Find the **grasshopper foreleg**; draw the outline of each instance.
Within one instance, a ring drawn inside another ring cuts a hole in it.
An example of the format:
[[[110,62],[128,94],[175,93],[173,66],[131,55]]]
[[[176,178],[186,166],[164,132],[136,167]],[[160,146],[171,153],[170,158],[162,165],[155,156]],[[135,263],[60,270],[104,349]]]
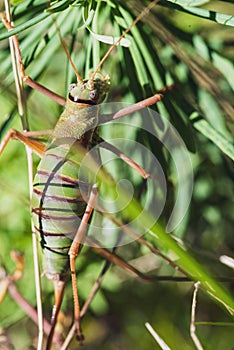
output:
[[[10,140],[17,140],[29,147],[34,152],[40,157],[42,157],[46,148],[46,146],[42,143],[33,139],[32,138],[32,137],[45,136],[51,135],[51,131],[49,130],[40,131],[36,132],[31,132],[24,131],[26,132],[20,132],[14,129],[10,129],[2,141],[0,145],[0,154],[2,153]]]
[[[162,93],[158,93],[144,100],[138,102],[134,104],[129,106],[122,109],[117,112],[109,114],[104,115],[100,115],[99,119],[101,124],[114,120],[121,118],[125,116],[133,113],[143,109],[161,101],[163,97],[163,95]],[[170,88],[169,86],[168,90]]]
[[[159,102],[163,99],[164,95],[174,89],[175,85],[175,84],[172,85],[163,87],[162,89],[152,96],[127,107],[123,108],[117,112],[108,114],[102,115],[99,116],[99,120],[100,124],[103,124],[108,122],[114,120],[121,118],[127,115],[131,114],[148,107],[155,104]]]
[[[12,35],[16,56],[19,64],[19,68],[21,76],[25,84],[26,84],[32,88],[42,93],[56,102],[61,105],[64,106],[66,102],[65,98],[55,93],[44,86],[35,81],[25,73],[25,70],[23,62],[19,43],[18,38],[16,35]],[[7,29],[9,31],[10,31],[15,28],[14,27],[7,19],[6,14],[2,12],[2,19],[3,23]]]
[[[151,174],[149,173],[138,164],[129,157],[115,146],[102,139],[102,138],[98,136],[98,142],[100,146],[101,147],[110,151],[115,154],[126,163],[134,169],[145,179],[150,178],[151,176]]]

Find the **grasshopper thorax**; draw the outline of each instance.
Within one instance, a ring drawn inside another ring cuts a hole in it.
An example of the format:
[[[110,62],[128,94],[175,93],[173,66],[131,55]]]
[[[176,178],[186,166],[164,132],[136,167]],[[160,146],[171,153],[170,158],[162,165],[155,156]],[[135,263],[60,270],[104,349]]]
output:
[[[98,116],[99,104],[103,102],[109,90],[110,82],[109,76],[104,77],[103,75],[99,75],[94,79],[84,80],[80,79],[76,84],[71,84],[69,90],[69,94],[65,108],[65,109],[55,127],[53,134],[54,138],[75,138],[76,140],[80,140],[84,134],[97,126],[98,122]]]
[[[69,94],[68,99],[73,102],[76,103],[86,104],[91,105],[96,105],[102,103],[105,98],[107,93],[109,92],[110,80],[109,76],[104,77],[103,75],[99,74],[99,76],[93,80],[91,79],[82,81],[78,81],[78,82],[70,85],[69,90]]]

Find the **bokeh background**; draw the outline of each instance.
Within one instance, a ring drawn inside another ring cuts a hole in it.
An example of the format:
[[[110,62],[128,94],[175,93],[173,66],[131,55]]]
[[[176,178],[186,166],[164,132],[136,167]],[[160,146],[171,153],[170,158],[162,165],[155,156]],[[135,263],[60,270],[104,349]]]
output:
[[[150,96],[164,86],[175,83],[175,88],[154,108],[174,125],[184,142],[192,159],[194,182],[192,201],[184,219],[173,233],[214,277],[231,279],[229,282],[218,282],[233,293],[232,270],[219,262],[220,255],[233,256],[234,241],[233,236],[233,117],[232,100],[234,75],[233,62],[233,16],[234,7],[231,1],[178,0],[180,1],[161,1],[129,34],[132,43],[129,49],[119,46],[104,63],[103,70],[111,76],[111,89],[107,102],[135,102]],[[110,35],[118,36],[148,4],[137,0],[124,3],[117,1],[59,1],[50,6],[42,0],[27,1],[11,4],[15,25],[19,30],[19,39],[27,74],[57,93],[66,96],[69,84],[74,80],[74,75],[60,42],[55,23],[51,18],[52,13],[80,74],[86,77],[110,46],[102,42],[95,34],[105,35],[105,40],[110,40]],[[145,322],[149,322],[171,349],[195,349],[189,333],[192,294],[194,289],[192,282],[166,282],[144,283],[113,265],[105,277],[102,285],[83,321],[83,329],[87,340],[82,349],[161,349],[145,328]],[[15,265],[9,256],[13,248],[25,253],[24,276],[16,283],[21,294],[35,307],[35,300],[27,164],[24,146],[12,140],[0,158],[0,251],[3,281],[5,271],[11,275]],[[197,324],[197,333],[205,349],[230,350],[234,347],[232,318],[228,312],[217,304],[204,291],[199,291],[196,320],[205,324]],[[35,349],[37,328],[8,293],[0,305],[0,349]],[[17,103],[6,29],[0,24],[0,51],[1,73],[0,115],[1,139],[9,128],[23,129],[17,109]],[[178,179],[173,163],[163,145],[142,132],[141,128],[130,136],[135,140],[147,146],[158,159],[164,171],[168,186],[167,202],[159,221],[164,228],[176,199]],[[40,130],[53,128],[63,108],[41,94],[26,87],[27,121],[30,130]],[[177,272],[163,260],[149,252],[146,247],[134,242],[118,249],[117,253],[142,271],[151,275],[178,276]],[[106,261],[85,246],[77,260],[81,303],[85,300]],[[119,161],[107,169],[114,176],[133,179],[136,196],[144,203],[144,182]],[[66,333],[72,321],[73,305],[71,287],[68,281],[63,306],[64,315],[61,319],[62,332]],[[53,285],[42,276],[43,304],[45,315],[49,320],[53,301]],[[123,137],[126,130],[111,127],[110,123],[100,132],[103,138],[112,138],[119,134]],[[130,156],[144,166],[144,161],[133,149]],[[159,125],[152,120],[152,127],[166,134],[165,125]],[[78,345],[75,338],[68,349],[76,349]],[[174,260],[173,252],[163,250],[164,254]],[[35,170],[39,160],[35,156],[34,162]]]

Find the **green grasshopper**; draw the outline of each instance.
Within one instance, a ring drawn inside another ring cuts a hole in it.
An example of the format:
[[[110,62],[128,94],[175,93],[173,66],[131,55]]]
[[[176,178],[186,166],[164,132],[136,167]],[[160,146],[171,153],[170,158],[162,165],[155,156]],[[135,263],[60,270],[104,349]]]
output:
[[[89,242],[85,234],[98,194],[99,179],[95,181],[91,180],[89,174],[84,182],[78,176],[80,165],[89,150],[100,142],[97,126],[102,122],[117,119],[161,101],[163,93],[158,93],[151,97],[111,115],[105,116],[99,114],[99,106],[104,100],[110,88],[110,76],[105,76],[98,71],[111,52],[125,35],[143,16],[145,12],[139,15],[131,25],[110,48],[88,80],[83,80],[74,67],[78,83],[71,84],[69,89],[68,98],[66,99],[54,93],[36,82],[26,75],[22,61],[20,49],[17,37],[13,37],[17,57],[20,63],[20,72],[24,82],[31,87],[50,97],[64,107],[64,111],[51,134],[52,140],[48,147],[31,137],[44,134],[45,133],[21,132],[11,129],[1,143],[0,154],[11,139],[17,139],[29,147],[42,158],[34,178],[33,193],[31,203],[34,228],[39,237],[44,256],[44,274],[54,282],[55,298],[52,320],[52,324],[47,343],[46,349],[49,350],[52,346],[54,331],[63,296],[67,275],[71,270],[74,302],[74,321],[78,339],[81,343],[84,338],[81,327],[81,313],[77,288],[75,260],[79,253],[82,244]],[[93,247],[99,249],[99,253],[140,277],[140,273],[113,254],[92,242]],[[131,166],[138,171],[143,178],[148,178],[150,174],[113,146],[108,147]],[[4,16],[4,24],[10,30],[14,29]],[[90,162],[95,166],[99,167],[100,158]],[[158,1],[154,1],[148,6],[147,11]],[[112,218],[118,226],[122,226],[121,222]],[[69,62],[75,67],[68,54]],[[65,44],[61,41],[65,49]]]

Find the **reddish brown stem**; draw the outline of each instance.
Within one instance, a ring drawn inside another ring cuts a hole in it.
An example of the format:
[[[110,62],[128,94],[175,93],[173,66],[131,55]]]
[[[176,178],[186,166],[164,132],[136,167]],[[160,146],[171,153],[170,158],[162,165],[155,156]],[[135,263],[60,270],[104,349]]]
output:
[[[37,312],[33,306],[24,298],[18,290],[15,284],[13,282],[9,284],[8,289],[9,293],[14,301],[20,306],[20,307],[29,317],[35,324],[38,324],[38,321]],[[44,329],[47,336],[50,332],[51,326],[49,322],[45,319],[44,320]],[[61,346],[62,342],[61,336],[57,333],[55,333],[54,336],[54,342],[59,346]]]

